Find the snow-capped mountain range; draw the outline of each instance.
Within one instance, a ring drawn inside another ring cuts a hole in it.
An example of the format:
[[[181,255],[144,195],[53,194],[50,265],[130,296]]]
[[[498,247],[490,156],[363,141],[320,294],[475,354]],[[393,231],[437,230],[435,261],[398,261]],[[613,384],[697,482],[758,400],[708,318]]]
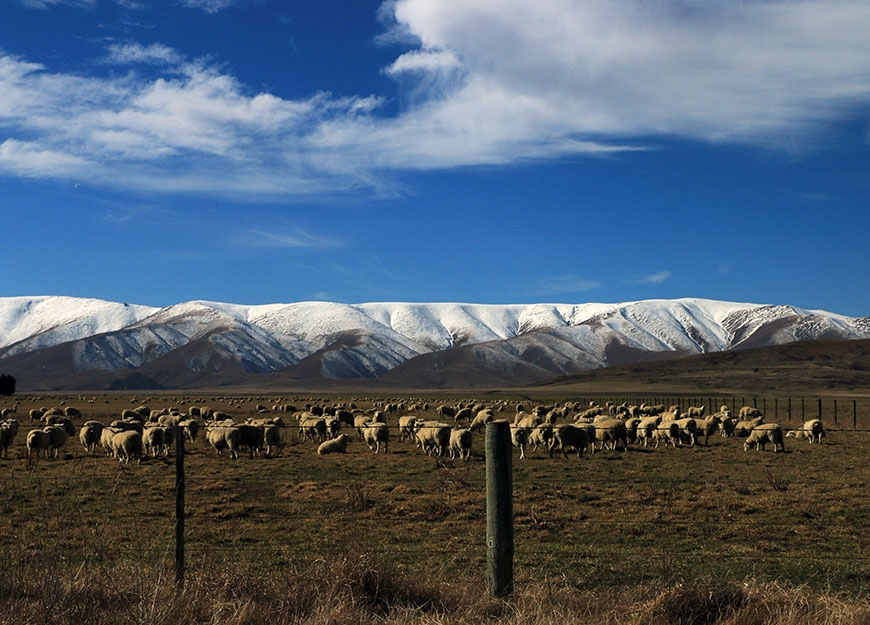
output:
[[[811,339],[870,339],[870,317],[855,318],[785,305],[735,303],[702,299],[652,300],[623,303],[496,305],[449,303],[379,303],[351,304],[311,302],[249,306],[196,300],[162,308],[81,298],[48,296],[0,298],[0,371],[17,377],[21,388],[61,388],[73,384],[122,387],[133,384],[156,388],[177,388],[238,383],[250,375],[273,374],[288,380],[378,378],[413,385],[415,379],[436,386],[451,368],[467,372],[468,384],[532,382],[591,369],[670,355],[686,355],[780,344]]]

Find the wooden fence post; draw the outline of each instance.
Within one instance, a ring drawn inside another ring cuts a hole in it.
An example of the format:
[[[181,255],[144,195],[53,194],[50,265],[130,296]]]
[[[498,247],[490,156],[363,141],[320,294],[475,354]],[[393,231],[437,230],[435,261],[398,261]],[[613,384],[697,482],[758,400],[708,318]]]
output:
[[[485,441],[486,461],[487,523],[487,576],[489,595],[500,599],[513,593],[513,570],[514,540],[512,486],[512,451],[509,422],[505,420],[497,420],[487,424]]]
[[[185,471],[184,466],[185,444],[184,431],[183,427],[175,426],[176,468],[176,509],[175,532],[175,580],[177,592],[181,592],[184,587],[185,564],[184,533],[185,509]]]

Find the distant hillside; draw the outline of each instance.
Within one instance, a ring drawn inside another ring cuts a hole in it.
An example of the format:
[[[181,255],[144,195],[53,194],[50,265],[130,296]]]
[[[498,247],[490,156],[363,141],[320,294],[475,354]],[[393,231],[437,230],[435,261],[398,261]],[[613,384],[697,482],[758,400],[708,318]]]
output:
[[[722,393],[794,396],[813,395],[856,397],[870,397],[870,339],[846,341],[806,341],[785,345],[709,354],[606,368],[556,379],[537,385],[536,389],[548,388],[559,393],[664,393],[689,394]]]

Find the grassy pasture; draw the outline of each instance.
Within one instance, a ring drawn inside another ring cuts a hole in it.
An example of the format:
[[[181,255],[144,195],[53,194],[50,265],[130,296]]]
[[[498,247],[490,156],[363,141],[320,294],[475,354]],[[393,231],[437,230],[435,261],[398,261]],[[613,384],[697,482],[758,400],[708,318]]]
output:
[[[711,437],[709,445],[690,448],[641,448],[564,459],[529,449],[525,460],[513,455],[516,599],[508,606],[485,599],[485,469],[482,434],[476,437],[470,462],[427,457],[411,443],[391,439],[389,453],[375,455],[361,442],[352,442],[346,455],[317,456],[314,442],[299,443],[294,427],[284,430],[285,449],[276,458],[219,458],[199,440],[187,448],[186,586],[180,600],[173,590],[175,466],[173,457],[124,466],[100,452],[89,456],[73,438],[58,459],[27,463],[24,449],[29,405],[75,405],[89,418],[107,422],[143,401],[153,408],[195,403],[226,411],[239,420],[255,415],[255,405],[280,403],[277,397],[196,397],[107,395],[98,397],[56,396],[21,402],[21,428],[7,459],[1,459],[0,622],[142,622],[276,623],[379,622],[482,622],[493,618],[510,622],[715,623],[765,604],[767,618],[733,623],[870,622],[866,591],[870,569],[868,485],[870,434],[845,426],[829,433],[821,447],[786,438],[786,453],[743,451],[741,441]],[[127,601],[124,619],[115,621],[97,608],[105,597]],[[77,599],[58,613],[39,612],[48,592]],[[298,406],[322,398],[283,398]],[[609,602],[625,606],[618,612],[601,608]],[[91,601],[90,613],[77,614],[78,607]],[[371,407],[370,400],[353,399],[363,410]]]

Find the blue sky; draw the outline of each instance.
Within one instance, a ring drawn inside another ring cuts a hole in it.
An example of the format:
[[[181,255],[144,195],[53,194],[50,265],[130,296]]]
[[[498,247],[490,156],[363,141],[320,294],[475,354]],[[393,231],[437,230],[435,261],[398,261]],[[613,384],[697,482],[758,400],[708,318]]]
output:
[[[857,316],[870,315],[868,247],[870,174],[870,5],[864,0],[657,0],[477,0],[322,0],[314,2],[251,0],[5,0],[0,3],[0,210],[2,217],[0,295],[73,295],[160,306],[198,298],[244,304],[303,301],[611,302],[688,297],[793,305]]]

